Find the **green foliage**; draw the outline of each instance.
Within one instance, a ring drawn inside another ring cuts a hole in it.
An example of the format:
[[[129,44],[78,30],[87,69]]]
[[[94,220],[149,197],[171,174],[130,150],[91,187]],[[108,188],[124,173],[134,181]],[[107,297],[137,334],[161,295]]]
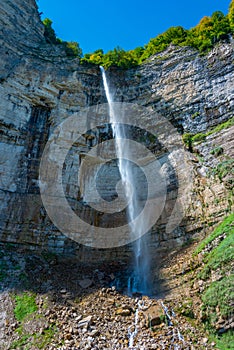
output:
[[[23,321],[25,317],[37,311],[37,306],[35,300],[35,295],[31,293],[26,293],[26,292],[18,296],[17,294],[15,297],[15,301],[16,305],[14,310],[14,314],[18,322],[19,321]]]
[[[230,26],[232,33],[233,35],[234,33],[234,0],[232,0],[230,4],[229,9],[228,18]]]
[[[207,53],[217,42],[221,40],[228,39],[228,35],[231,31],[230,25],[227,17],[225,17],[223,13],[219,11],[213,13],[211,17],[206,16],[202,18],[198,25],[188,31],[187,37],[183,45],[193,47],[197,49],[202,54]]]
[[[214,148],[210,151],[210,154],[215,156],[216,157],[221,156],[219,155],[223,154],[223,147],[219,146],[218,146]]]
[[[81,59],[81,63],[87,62],[90,63],[98,65],[102,65],[105,69],[109,68],[110,66],[114,66],[124,68],[130,68],[137,65],[138,63],[138,59],[137,55],[139,54],[139,47],[136,52],[132,51],[127,52],[119,47],[115,48],[115,49],[110,51],[105,54],[104,55],[103,50],[100,49],[91,54],[87,54]]]
[[[230,262],[234,260],[234,238],[233,234],[229,234],[225,239],[221,241],[221,243],[206,256],[204,260],[206,262],[205,266],[199,275],[201,279],[206,279],[208,278],[211,271],[214,270],[221,269],[221,271],[225,272],[226,268]],[[234,229],[233,227],[233,232],[231,233],[234,233]]]
[[[192,141],[193,143],[196,142],[194,143],[205,141],[207,134],[199,133],[197,134],[196,134],[192,137]]]
[[[65,41],[61,42],[61,45],[63,45],[66,53],[68,55],[66,56],[73,57],[81,57],[82,53],[82,51],[77,42],[68,42]]]
[[[36,319],[44,317],[40,314],[35,313],[38,309],[36,302],[36,295],[28,292],[21,293],[23,294],[13,296],[15,300],[15,304],[14,313],[15,317],[19,323],[19,327],[14,331],[18,334],[18,339],[12,343],[10,349],[14,349],[18,348],[26,350],[29,350],[33,348],[41,349],[45,349],[49,345],[50,345],[55,333],[57,330],[55,326],[52,326],[45,329],[40,333],[29,333],[25,330],[24,326],[24,322],[29,322],[27,321]]]
[[[210,279],[210,284],[206,284],[207,287],[201,297],[203,303],[202,306],[202,317],[205,323],[207,329],[211,335],[211,340],[216,342],[217,349],[223,350],[229,349],[233,349],[233,337],[230,331],[226,333],[222,334],[217,333],[218,328],[217,323],[220,317],[224,320],[230,320],[232,313],[232,303],[234,299],[234,291],[233,287],[234,281],[234,276],[230,270],[230,263],[234,258],[234,253],[233,249],[234,243],[234,221],[234,212],[224,219],[222,223],[218,226],[216,228],[211,235],[204,240],[198,247],[195,252],[196,255],[203,250],[206,246],[220,236],[219,242],[216,242],[213,249],[204,255],[205,266],[197,278]],[[212,273],[212,277],[216,276],[216,281],[212,282],[211,279],[211,271]]]
[[[208,136],[214,133],[220,132],[221,130],[226,129],[234,125],[234,117],[231,118],[225,122],[222,123],[218,125],[209,131],[207,132],[206,136]]]
[[[82,54],[82,51],[77,42],[71,42],[63,41],[55,36],[57,35],[52,27],[52,23],[54,23],[48,18],[47,18],[43,20],[43,23],[45,28],[44,35],[47,42],[51,44],[60,45],[64,47],[66,54],[69,57],[76,57],[81,58]]]
[[[163,51],[170,45],[183,46],[189,46],[195,48],[202,54],[206,53],[218,42],[222,40],[228,40],[228,36],[232,33],[234,33],[234,0],[232,0],[229,9],[228,15],[226,16],[220,11],[214,12],[211,17],[206,16],[200,21],[196,27],[187,30],[180,26],[172,27],[154,38],[150,39],[149,43],[142,47],[138,47],[133,50],[126,51],[118,47],[111,50],[104,54],[103,50],[99,49],[91,53],[86,53],[82,58],[82,51],[77,43],[73,42],[65,42],[57,38],[55,32],[52,27],[52,21],[47,18],[43,22],[45,29],[45,33],[44,34],[47,42],[54,44],[61,44],[64,46],[66,54],[70,57],[77,57],[81,58],[81,63],[88,64],[102,65],[106,69],[112,66],[119,67],[124,69],[133,67],[140,64],[153,55]]]
[[[210,130],[205,133],[200,133],[196,134],[186,133],[182,135],[182,138],[185,145],[191,150],[192,148],[193,143],[195,143],[205,141],[206,137],[219,132],[224,129],[226,129],[234,125],[234,117],[233,117],[227,121],[220,124]]]
[[[182,139],[185,145],[191,150],[192,148],[193,143],[197,143],[200,142],[205,141],[207,134],[208,133],[200,133],[196,134],[186,133],[182,135]]]
[[[228,236],[234,233],[234,213],[232,213],[223,220],[222,223],[218,225],[212,233],[208,237],[203,240],[197,248],[194,253],[195,255],[199,253],[210,243],[216,238],[225,233],[226,236]]]
[[[33,335],[33,339],[32,344],[38,348],[39,349],[46,349],[48,345],[50,345],[56,331],[57,330],[53,327],[52,327],[45,330],[44,330],[42,334],[35,334]]]
[[[30,335],[22,335],[20,338],[20,339],[13,341],[10,347],[10,349],[14,350],[15,349],[27,349],[23,346],[27,345],[28,341],[28,340],[30,337]]]
[[[193,319],[195,318],[194,313],[192,309],[193,304],[192,300],[188,299],[183,302],[183,304],[179,304],[176,308],[175,311],[180,314],[188,318]]]
[[[40,349],[45,349],[50,345],[52,340],[53,340],[55,332],[57,331],[55,327],[51,327],[47,329],[43,330],[43,332],[39,334],[33,333],[35,334],[31,334],[25,333],[25,332],[22,325],[16,329],[17,334],[18,332],[19,339],[12,342],[10,349],[16,349],[21,348],[19,349],[29,350],[33,348]]]
[[[205,53],[211,49],[218,41],[228,39],[228,36],[231,32],[230,24],[228,18],[220,11],[215,11],[211,17],[206,16],[202,18],[198,25],[188,31],[187,39],[184,43],[184,45],[193,47],[199,50],[200,53]]]
[[[182,139],[184,143],[190,151],[191,149],[192,151],[192,138],[193,134],[189,133],[185,133],[182,135]]]
[[[212,325],[217,321],[217,307],[220,311],[220,313],[223,318],[227,318],[232,310],[231,304],[234,299],[234,292],[233,288],[234,282],[234,275],[229,276],[225,276],[222,280],[211,283],[208,288],[202,296],[203,306],[203,310],[206,314],[207,322]]]
[[[231,160],[226,160],[222,162],[219,163],[216,168],[213,169],[212,172],[213,175],[218,177],[220,181],[222,181],[224,177],[230,174],[234,175],[234,159],[229,159]]]
[[[180,26],[176,26],[178,27],[172,27],[162,34],[159,35],[155,38],[151,39],[147,45],[146,44],[144,52],[140,58],[140,62],[144,61],[146,59],[152,55],[160,52],[165,50],[170,44],[177,45],[183,45],[187,37],[187,30]]]
[[[58,43],[54,29],[52,27],[52,21],[48,18],[47,18],[43,20],[43,23],[45,28],[44,35],[47,42],[52,44],[56,44]]]
[[[218,349],[221,350],[233,350],[234,348],[234,334],[233,330],[229,330],[221,336],[216,336],[211,340],[214,340]]]

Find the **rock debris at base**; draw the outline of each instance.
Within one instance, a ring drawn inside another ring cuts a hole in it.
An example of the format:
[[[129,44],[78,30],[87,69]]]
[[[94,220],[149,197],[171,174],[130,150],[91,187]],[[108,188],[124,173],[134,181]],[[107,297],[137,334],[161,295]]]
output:
[[[137,325],[135,325],[135,316],[140,296],[130,297],[112,287],[108,286],[111,280],[110,273],[111,267],[105,266],[94,269],[86,267],[78,269],[76,264],[55,262],[52,258],[49,262],[40,256],[16,253],[12,251],[4,254],[4,261],[7,266],[5,278],[1,282],[1,289],[0,328],[1,350],[20,349],[25,349],[35,350],[39,349],[52,350],[93,350],[98,349],[102,350],[129,349],[129,342],[130,334],[137,328],[137,332],[132,349],[139,350],[162,349],[174,349],[174,345],[179,349],[215,349],[215,344],[208,342],[208,335],[201,326],[200,320],[195,318],[191,321],[182,315],[173,312],[186,296],[186,292],[180,292],[180,296],[176,294],[176,290],[172,291],[162,299],[156,299],[145,296],[141,297],[141,306]],[[14,293],[18,294],[23,292],[35,293],[38,310],[21,323],[17,321],[14,315]],[[39,347],[34,338],[35,334],[42,340],[50,329],[54,331],[48,344],[43,347]],[[24,345],[12,347],[23,335],[18,332],[19,328],[23,329],[23,334],[30,335]],[[168,309],[171,316],[172,325],[169,326],[162,306],[161,301]],[[68,268],[70,272],[69,281],[67,279]],[[77,283],[73,285],[73,279],[76,279]],[[170,271],[175,272],[175,266]],[[23,273],[25,279],[22,284]],[[86,281],[83,285],[79,281]],[[17,261],[17,269],[14,267]]]

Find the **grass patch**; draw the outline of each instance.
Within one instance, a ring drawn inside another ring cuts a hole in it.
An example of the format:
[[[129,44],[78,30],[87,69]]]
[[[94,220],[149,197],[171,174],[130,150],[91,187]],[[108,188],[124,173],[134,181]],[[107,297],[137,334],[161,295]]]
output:
[[[226,235],[227,236],[234,233],[234,213],[232,213],[224,219],[222,223],[216,227],[214,231],[211,234],[211,235],[204,239],[195,250],[194,255],[196,255],[201,252],[204,248],[216,238],[225,233]]]
[[[37,347],[39,349],[44,349],[49,345],[50,345],[52,340],[53,340],[56,329],[54,328],[51,328],[44,330],[42,334],[41,335],[35,334],[34,335],[33,345]]]
[[[49,328],[45,330],[44,330],[42,334],[25,334],[21,325],[16,331],[19,334],[20,338],[12,342],[10,349],[19,349],[29,350],[33,347],[35,347],[38,349],[46,349],[51,343],[54,337],[55,331],[56,333],[56,328],[54,327]]]
[[[218,125],[206,133],[206,136],[208,136],[214,133],[220,132],[221,130],[226,129],[234,125],[234,115],[233,117],[225,122]]]
[[[229,330],[229,331],[225,333],[221,336],[214,336],[211,340],[216,342],[216,345],[219,350],[226,350],[230,349],[233,350],[234,348],[234,334],[233,330]]]
[[[24,294],[18,295],[15,296],[15,301],[16,305],[14,310],[14,314],[18,322],[19,321],[23,321],[25,317],[35,312],[38,308],[36,304],[36,297],[34,294],[25,292]]]
[[[219,163],[216,168],[213,169],[211,173],[215,176],[217,176],[221,182],[223,179],[223,178],[229,174],[233,174],[234,176],[234,161],[233,159],[229,159]]]
[[[24,335],[22,336],[21,337],[21,338],[15,341],[13,341],[10,347],[10,349],[23,349],[27,350],[25,349],[30,349],[31,345],[32,344],[28,344],[28,347],[23,347],[27,345],[28,341],[28,340],[30,337],[30,335]]]
[[[17,334],[18,339],[12,342],[10,349],[18,349],[29,350],[33,348],[40,349],[46,349],[51,343],[57,330],[56,326],[47,327],[40,333],[29,333],[29,331],[25,330],[24,325],[24,321],[28,322],[30,320],[35,320],[37,323],[37,319],[43,316],[35,312],[39,309],[36,304],[36,294],[25,292],[19,295],[15,295],[15,306],[14,313],[17,320],[20,324],[18,328],[15,331]]]
[[[222,280],[211,283],[207,290],[203,293],[202,298],[203,305],[202,308],[206,315],[206,322],[213,326],[218,319],[217,308],[218,308],[222,317],[226,319],[229,317],[232,312],[232,302],[234,298],[234,292],[233,288],[234,282],[234,275],[230,275],[223,278]]]
[[[206,256],[204,260],[207,262],[205,266],[199,275],[199,277],[203,279],[207,279],[208,278],[211,271],[212,270],[214,270],[221,269],[224,273],[228,265],[229,262],[234,261],[234,235],[230,235],[224,239],[221,243]]]
[[[218,146],[214,148],[210,151],[210,154],[215,156],[216,157],[221,156],[219,155],[223,154],[223,150],[224,151],[222,147],[220,146]]]
[[[226,129],[234,125],[234,117],[232,117],[232,118],[225,122],[218,125],[205,133],[199,133],[195,134],[187,133],[183,134],[182,137],[184,143],[190,150],[191,148],[193,143],[199,143],[206,140],[206,137],[219,132],[224,129]]]
[[[217,349],[223,350],[230,349],[234,349],[233,334],[228,330],[222,334],[219,334],[219,325],[217,328],[217,321],[221,318],[224,322],[230,320],[232,315],[232,305],[234,298],[234,291],[233,287],[234,283],[234,275],[230,273],[229,269],[230,263],[234,258],[233,245],[234,247],[234,240],[233,236],[234,230],[234,212],[224,219],[222,223],[204,240],[201,243],[197,248],[194,254],[198,254],[210,243],[217,238],[220,237],[220,239],[210,252],[205,255],[203,259],[205,265],[202,271],[198,274],[198,278],[206,279],[210,278],[210,281],[202,295],[201,294],[203,319],[206,327],[210,334],[210,340],[216,342]],[[216,270],[220,279],[213,282],[211,281],[211,272]]]
[[[193,319],[195,318],[194,313],[192,308],[193,304],[192,300],[187,300],[182,304],[178,304],[180,305],[176,307],[175,311],[181,315],[182,315],[188,318]]]

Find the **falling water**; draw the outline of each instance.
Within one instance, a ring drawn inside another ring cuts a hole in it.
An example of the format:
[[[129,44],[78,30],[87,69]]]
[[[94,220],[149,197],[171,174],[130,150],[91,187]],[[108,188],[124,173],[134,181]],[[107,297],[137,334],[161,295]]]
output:
[[[173,327],[173,329],[172,340],[171,340],[174,350],[178,350],[181,349],[181,346],[177,344],[178,341],[184,343],[185,343],[184,338],[180,332],[178,327],[175,327],[173,324],[172,319],[173,317],[174,321],[176,316],[173,310],[171,310],[171,316],[169,310],[161,300],[161,304],[167,319],[168,325],[169,326]]]
[[[134,345],[134,340],[138,333],[138,329],[139,313],[139,309],[140,311],[144,303],[142,302],[144,301],[139,300],[137,306],[138,306],[135,313],[135,314],[134,331],[131,331],[131,325],[128,330],[129,336],[129,348],[132,349]]]
[[[136,170],[131,162],[127,161],[130,155],[133,150],[129,148],[129,143],[125,141],[127,138],[127,130],[125,125],[118,122],[118,112],[112,98],[109,88],[104,68],[100,67],[102,74],[103,82],[106,96],[109,106],[110,121],[115,142],[116,152],[118,160],[118,166],[123,188],[125,193],[126,201],[128,205],[127,209],[128,221],[129,226],[134,236],[141,237],[134,244],[134,253],[135,257],[134,270],[128,281],[128,290],[129,294],[136,292],[147,294],[149,293],[149,255],[147,245],[147,239],[146,235],[141,236],[144,229],[145,221],[141,225],[134,223],[134,219],[141,211],[143,209],[142,204],[139,198],[140,193],[137,190]]]
[[[110,121],[115,142],[116,152],[118,160],[118,166],[123,188],[128,205],[127,209],[128,219],[128,223],[132,233],[136,233],[138,237],[142,237],[134,243],[134,249],[135,261],[134,270],[128,281],[128,290],[129,294],[136,292],[144,294],[149,294],[150,290],[149,279],[149,255],[147,247],[147,236],[141,234],[144,227],[144,222],[140,225],[134,224],[134,219],[142,208],[136,189],[137,187],[137,182],[133,166],[130,162],[126,161],[131,154],[131,150],[128,146],[129,144],[125,142],[128,133],[125,125],[118,122],[118,112],[112,98],[109,88],[104,68],[100,67],[102,74],[105,91],[109,107]],[[179,330],[173,323],[177,323],[173,309],[171,313],[161,300],[161,304],[168,322],[168,326],[172,327],[173,331],[171,342],[174,350],[178,350],[182,348],[177,342],[184,343],[184,339]],[[128,330],[129,338],[129,348],[134,349],[134,341],[138,334],[139,328],[139,312],[143,306],[143,301],[139,299],[137,306],[134,323],[134,327],[133,331],[130,326]]]

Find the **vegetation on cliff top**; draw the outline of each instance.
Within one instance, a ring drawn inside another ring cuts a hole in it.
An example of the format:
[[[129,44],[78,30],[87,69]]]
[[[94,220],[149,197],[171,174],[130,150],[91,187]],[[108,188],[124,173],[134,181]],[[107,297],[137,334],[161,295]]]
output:
[[[109,51],[105,54],[101,48],[91,53],[87,53],[83,56],[78,43],[74,42],[68,42],[58,39],[52,27],[52,21],[47,18],[43,22],[45,26],[45,36],[47,41],[53,44],[63,45],[68,56],[81,58],[81,63],[89,63],[97,65],[101,65],[108,69],[111,66],[115,66],[123,68],[128,68],[139,65],[149,58],[150,56],[163,51],[170,45],[183,46],[188,46],[197,49],[201,54],[205,54],[217,43],[223,40],[228,40],[230,35],[234,35],[234,0],[232,0],[229,7],[229,12],[226,16],[220,11],[214,12],[211,17],[207,16],[203,17],[196,27],[187,30],[180,26],[172,27],[163,33],[154,38],[150,39],[149,43],[142,47],[138,47],[132,50],[126,51],[119,47],[117,47]]]
[[[51,44],[60,45],[64,48],[67,55],[67,56],[72,57],[76,57],[81,58],[82,54],[82,50],[77,42],[71,42],[63,41],[55,36],[57,35],[52,27],[52,21],[48,18],[46,18],[43,22],[45,28],[44,35],[47,42]]]

